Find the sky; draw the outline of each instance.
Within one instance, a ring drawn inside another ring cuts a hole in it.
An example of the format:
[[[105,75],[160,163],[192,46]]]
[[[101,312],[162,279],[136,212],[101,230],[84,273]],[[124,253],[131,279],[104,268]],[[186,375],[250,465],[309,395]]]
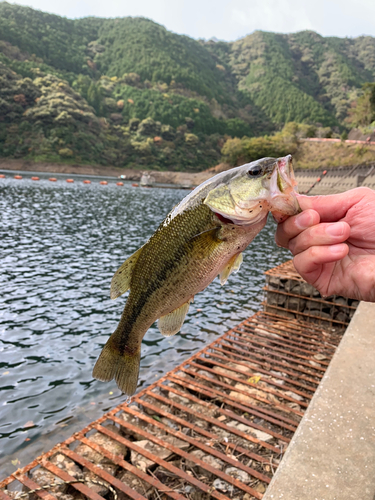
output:
[[[89,16],[108,17],[142,16],[149,18],[162,25],[171,31],[197,38],[209,39],[215,37],[220,40],[233,41],[257,30],[288,33],[304,30],[313,30],[324,36],[355,37],[362,35],[375,36],[375,0],[293,0],[132,0],[68,0],[51,2],[51,0],[22,0],[8,3],[15,3],[71,18],[77,18]]]

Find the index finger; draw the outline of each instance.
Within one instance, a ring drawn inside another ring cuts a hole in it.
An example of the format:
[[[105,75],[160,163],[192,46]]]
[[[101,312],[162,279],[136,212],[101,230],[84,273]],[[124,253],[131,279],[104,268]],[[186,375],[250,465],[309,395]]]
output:
[[[289,241],[294,238],[303,231],[308,228],[319,223],[320,219],[319,214],[314,210],[310,210],[308,209],[295,216],[290,217],[283,223],[278,225],[275,236],[275,240],[277,245],[285,248],[289,248]]]
[[[298,201],[302,210],[311,209],[319,213],[322,222],[334,222],[342,219],[350,208],[361,200],[366,196],[367,192],[366,188],[357,188],[339,194],[312,196],[298,195]]]

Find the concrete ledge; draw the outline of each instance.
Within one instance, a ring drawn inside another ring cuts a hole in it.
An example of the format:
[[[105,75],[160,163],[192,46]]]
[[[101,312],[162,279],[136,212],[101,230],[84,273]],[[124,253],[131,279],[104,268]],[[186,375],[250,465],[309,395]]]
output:
[[[361,302],[313,398],[263,499],[269,500],[375,500],[375,303]]]

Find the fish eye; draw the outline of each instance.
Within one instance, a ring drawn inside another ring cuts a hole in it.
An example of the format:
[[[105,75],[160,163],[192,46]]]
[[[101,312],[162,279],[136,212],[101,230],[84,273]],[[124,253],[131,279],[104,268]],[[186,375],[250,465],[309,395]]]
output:
[[[257,165],[253,167],[247,172],[250,177],[255,177],[259,176],[262,172],[262,170],[261,166]]]

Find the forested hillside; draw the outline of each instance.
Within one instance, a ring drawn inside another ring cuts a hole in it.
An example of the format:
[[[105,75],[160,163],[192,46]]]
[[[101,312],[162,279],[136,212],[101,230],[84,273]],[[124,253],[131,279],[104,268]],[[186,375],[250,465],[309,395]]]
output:
[[[202,170],[219,162],[227,139],[276,134],[288,121],[313,125],[303,130],[317,130],[324,134],[343,133],[353,119],[353,109],[366,92],[362,86],[375,80],[375,39],[371,37],[352,39],[324,38],[312,31],[287,35],[257,32],[233,43],[195,40],[171,32],[144,17],[110,19],[88,18],[72,20],[0,1],[0,156],[16,158],[175,170]],[[274,136],[284,142],[286,133]],[[223,152],[233,151],[229,142]],[[265,138],[263,146],[271,141]]]

